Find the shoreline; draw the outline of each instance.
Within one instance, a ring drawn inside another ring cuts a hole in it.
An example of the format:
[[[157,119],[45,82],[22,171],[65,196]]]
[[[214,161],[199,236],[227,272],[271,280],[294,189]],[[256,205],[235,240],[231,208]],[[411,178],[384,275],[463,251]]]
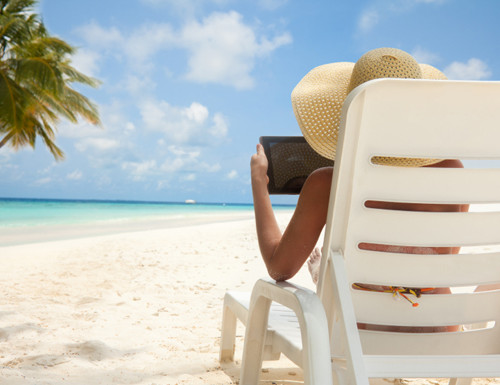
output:
[[[35,199],[18,199],[0,198],[0,248],[10,246],[68,239],[77,239],[95,236],[168,228],[182,227],[201,224],[250,219],[254,218],[253,204],[226,204],[206,203],[192,204],[161,202],[59,200]],[[292,213],[295,206],[287,205],[273,205],[277,213]]]
[[[152,230],[167,229],[214,223],[238,221],[251,219],[255,218],[253,212],[246,212],[220,213],[194,213],[187,215],[176,215],[160,217],[143,217],[121,220],[105,220],[83,223],[64,224],[52,225],[36,225],[30,226],[8,227],[3,228],[0,235],[0,248],[28,244],[68,240],[134,232],[143,232]]]

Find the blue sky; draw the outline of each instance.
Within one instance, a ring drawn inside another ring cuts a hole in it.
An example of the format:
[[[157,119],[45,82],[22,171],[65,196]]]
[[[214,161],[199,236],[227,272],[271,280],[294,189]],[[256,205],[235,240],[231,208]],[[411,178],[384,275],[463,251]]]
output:
[[[38,9],[50,33],[60,37],[79,48],[72,64],[85,73],[103,81],[99,89],[77,88],[98,104],[103,124],[100,129],[83,122],[73,125],[63,121],[59,126],[57,142],[67,156],[63,162],[56,163],[40,141],[34,151],[30,147],[17,152],[5,147],[0,150],[0,196],[7,197],[173,201],[192,199],[203,202],[251,202],[249,160],[260,135],[301,135],[290,104],[290,93],[299,80],[312,68],[330,62],[355,61],[368,50],[384,46],[400,48],[414,55],[419,62],[431,64],[442,70],[451,79],[500,80],[500,52],[498,48],[500,5],[499,0],[368,0],[364,1],[298,0],[41,0]],[[294,197],[272,198],[277,203],[294,202]]]

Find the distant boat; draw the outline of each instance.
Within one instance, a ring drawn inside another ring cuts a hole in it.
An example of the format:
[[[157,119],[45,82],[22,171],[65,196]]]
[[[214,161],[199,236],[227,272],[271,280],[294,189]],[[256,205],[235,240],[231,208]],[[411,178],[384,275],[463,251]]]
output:
[[[191,199],[187,199],[186,201],[185,199],[185,204],[195,204],[196,202],[196,201]]]

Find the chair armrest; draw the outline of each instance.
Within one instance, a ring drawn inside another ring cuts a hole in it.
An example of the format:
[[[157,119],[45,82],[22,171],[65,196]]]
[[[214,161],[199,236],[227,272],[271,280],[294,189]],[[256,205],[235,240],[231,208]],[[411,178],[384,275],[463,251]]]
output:
[[[265,337],[268,324],[268,319],[271,302],[276,302],[294,311],[297,317],[300,327],[302,343],[302,357],[305,383],[313,383],[332,384],[332,378],[328,324],[322,303],[316,293],[310,290],[288,282],[277,282],[270,280],[260,279],[255,284],[252,293],[247,323],[243,360],[247,365],[242,365],[242,378],[252,378],[254,369],[260,367]],[[318,382],[313,378],[321,372],[322,380]]]
[[[325,311],[322,303],[316,293],[311,290],[286,281],[278,282],[268,279],[260,279],[255,283],[252,293],[250,302],[249,317],[258,313],[265,317],[267,328],[268,315],[271,301],[276,302],[292,310],[296,314],[300,327],[304,350],[309,345],[311,341],[323,340],[327,342],[328,348],[324,353],[330,356],[328,324]],[[247,327],[253,324],[248,322]]]
[[[319,298],[315,292],[309,289],[293,283],[285,281],[277,282],[270,279],[259,279],[255,284],[251,294],[250,308],[259,297],[263,297],[280,304],[294,311],[298,317],[302,314],[315,314],[318,320],[322,318],[321,315],[324,315],[324,308]],[[326,315],[324,319],[326,323]]]

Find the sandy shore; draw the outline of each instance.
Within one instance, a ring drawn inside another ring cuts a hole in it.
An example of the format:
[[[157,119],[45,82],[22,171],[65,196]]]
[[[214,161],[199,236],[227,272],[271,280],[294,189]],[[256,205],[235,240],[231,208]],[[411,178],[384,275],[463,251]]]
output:
[[[217,218],[217,222],[153,230],[5,247],[0,247],[1,269],[0,344],[0,384],[149,384],[237,384],[239,362],[220,367],[218,357],[222,299],[226,289],[250,290],[255,279],[267,275],[259,256],[253,219],[233,220]],[[286,224],[289,214],[280,214],[280,220]],[[282,376],[282,370],[266,376]],[[298,371],[294,377],[301,378]]]
[[[255,280],[267,275],[258,251],[253,218],[235,220],[160,229],[5,247],[0,247],[1,269],[0,344],[0,384],[16,385],[71,384],[135,384],[139,385],[168,384],[237,384],[243,332],[241,326],[238,334],[236,362],[219,365],[218,354],[223,293],[228,289],[250,290]],[[261,384],[301,384],[301,371],[287,360],[266,363]],[[293,281],[312,288],[307,271],[304,267]],[[278,214],[279,224],[286,225],[291,213]],[[414,381],[403,383],[437,384],[437,381]],[[480,382],[500,385],[500,381]]]

